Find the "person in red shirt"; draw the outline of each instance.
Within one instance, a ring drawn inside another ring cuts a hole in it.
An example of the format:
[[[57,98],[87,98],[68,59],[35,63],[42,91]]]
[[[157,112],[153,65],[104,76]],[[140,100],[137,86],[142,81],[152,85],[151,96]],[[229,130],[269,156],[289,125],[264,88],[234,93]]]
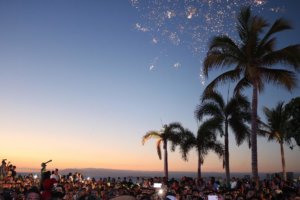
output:
[[[47,171],[43,173],[43,184],[42,182],[43,187],[42,194],[42,198],[40,199],[45,200],[50,200],[52,196],[52,192],[51,191],[55,183],[57,183],[57,182],[54,178],[50,179],[51,173],[50,171]]]

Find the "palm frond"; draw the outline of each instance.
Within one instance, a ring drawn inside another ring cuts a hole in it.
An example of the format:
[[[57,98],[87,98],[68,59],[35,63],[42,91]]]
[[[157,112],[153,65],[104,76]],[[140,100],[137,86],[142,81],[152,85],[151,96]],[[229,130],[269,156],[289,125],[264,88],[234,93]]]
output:
[[[221,67],[221,66],[225,66],[226,68],[226,62],[228,66],[229,65],[230,65],[237,62],[240,58],[244,56],[243,52],[241,51],[240,50],[238,45],[229,37],[225,35],[221,35],[223,36],[217,36],[215,37],[210,41],[209,48],[208,56],[206,57],[213,56],[206,61],[208,62],[205,62],[209,69],[211,66],[209,68],[209,65],[214,63],[218,63],[217,65]],[[222,59],[223,56],[224,56],[228,57],[224,60]],[[223,64],[222,60],[225,62]],[[218,60],[215,59],[217,58]]]
[[[218,141],[215,141],[212,149],[219,157],[220,158],[222,158],[224,155],[224,145]]]
[[[289,145],[291,143],[291,139],[288,134],[286,127],[287,129],[288,119],[289,121],[288,113],[285,111],[284,102],[279,102],[274,109],[270,109],[266,107],[263,108],[263,111],[266,117],[267,121],[266,125],[264,125],[265,129],[264,131],[268,134],[268,138],[270,142],[270,140],[275,140],[280,143],[285,142]]]
[[[239,80],[234,89],[234,94],[236,95],[240,95],[242,91],[246,88],[247,88],[251,86],[251,82],[246,78],[245,77]]]
[[[269,136],[271,133],[266,130],[262,129],[259,129],[257,133],[258,133],[258,135],[265,137],[269,137]]]
[[[164,125],[162,132],[162,136],[163,140],[170,141],[171,143],[171,151],[175,151],[175,147],[180,144],[182,133],[184,132],[184,128],[182,126],[179,122],[173,122],[167,125]]]
[[[208,52],[208,54],[205,58],[202,69],[203,73],[207,78],[208,76],[208,72],[212,69],[216,69],[224,67],[228,67],[234,64],[236,64],[239,58],[235,55],[229,52],[224,52],[220,50],[216,50]]]
[[[162,159],[161,146],[162,139],[159,139],[156,144],[158,156],[160,160]]]
[[[215,133],[220,130],[223,130],[223,126],[222,125],[223,119],[218,117],[213,117],[215,118],[206,119],[208,120],[204,121],[198,129],[198,133],[196,134],[200,135],[205,134],[209,135],[210,133],[214,133],[209,137],[215,137],[216,134]]]
[[[156,138],[160,139],[161,138],[161,134],[159,132],[155,131],[150,131],[146,133],[142,138],[142,144],[144,145],[146,141],[147,141],[152,138]]]
[[[252,20],[251,29],[251,33],[254,34],[258,34],[262,32],[264,28],[268,26],[269,25],[265,19],[261,17],[257,16],[253,16]]]
[[[270,127],[264,122],[259,118],[258,117],[257,122],[258,126],[257,133],[258,136],[267,137],[270,135]]]
[[[250,112],[250,103],[247,97],[241,94],[239,94],[230,99],[230,100],[227,104],[224,110],[227,116],[232,115],[239,115],[239,117],[246,117],[247,112]]]
[[[225,103],[223,99],[221,94],[218,92],[214,90],[214,91],[209,92],[211,93],[204,93],[202,96],[202,102],[207,101],[211,101],[215,102],[218,106],[220,110],[224,109]]]
[[[260,67],[259,70],[263,79],[267,82],[271,82],[280,86],[284,86],[286,88],[290,91],[297,86],[297,77],[295,72],[287,70],[281,69],[272,69]]]
[[[171,141],[170,139],[171,145],[171,147],[170,148],[172,152],[174,152],[176,148],[176,146],[180,144],[180,137],[175,137],[177,138],[173,137]]]
[[[222,111],[216,103],[212,102],[206,102],[208,103],[203,103],[198,106],[197,107],[195,111],[195,118],[200,121],[202,120],[204,116],[217,116],[222,117]]]
[[[217,36],[212,39],[209,45],[209,50],[218,49],[231,49],[233,53],[236,50],[238,50],[236,53],[238,56],[239,51],[239,47],[238,46],[231,38],[225,35],[221,35],[223,36]]]
[[[164,132],[166,133],[179,132],[183,132],[184,130],[184,129],[180,123],[178,122],[174,122],[170,123],[171,124],[165,126],[164,128],[165,128]]]
[[[268,53],[262,57],[262,63],[267,66],[271,66],[277,64],[281,64],[286,65],[290,67],[294,67],[292,68],[297,71],[300,70],[300,44],[295,44],[297,45],[291,45],[281,49],[274,51],[272,51]]]
[[[264,46],[266,41],[270,38],[270,36],[274,35],[274,34],[285,30],[292,29],[292,25],[291,27],[290,22],[283,18],[280,18],[276,20],[272,25],[268,32],[267,32],[259,45],[259,47]]]
[[[244,43],[247,39],[249,34],[249,29],[251,18],[251,12],[250,7],[245,7],[241,9],[241,11],[237,17],[238,22],[237,27],[238,33],[240,38]]]
[[[245,96],[241,94],[240,95],[236,95],[235,98],[238,104],[239,104],[239,108],[241,108],[243,110],[250,111],[250,104],[249,99]]]
[[[180,144],[180,150],[183,160],[188,161],[188,154],[192,147],[193,148],[195,146],[196,142],[196,138],[194,134],[190,131],[187,129],[185,129],[185,132],[183,138],[182,136],[182,140]]]
[[[294,98],[287,103],[284,108],[288,116],[288,120],[289,119],[286,129],[287,127],[287,134],[289,138],[293,138],[297,145],[300,147],[300,125],[299,127],[300,119],[300,96]],[[291,145],[290,148],[291,148],[295,145]]]
[[[242,144],[246,139],[250,138],[250,129],[245,123],[241,117],[242,116],[237,115],[233,115],[229,120],[229,123],[232,130],[233,130],[236,142],[236,143],[238,146]]]
[[[208,94],[208,96],[210,92],[220,84],[227,82],[225,81],[229,81],[233,82],[239,80],[241,75],[241,70],[237,69],[233,69],[235,70],[230,70],[226,72],[225,72],[218,76],[212,81],[207,85],[203,93],[204,93],[204,95]]]
[[[182,133],[184,133],[184,129],[180,123],[178,122],[174,122],[167,125],[165,126],[164,131],[164,135],[165,135],[167,140],[171,142],[171,150],[173,151],[175,150],[175,146],[179,144],[181,137]]]
[[[264,45],[258,47],[257,49],[256,56],[260,58],[269,53],[273,51],[274,51],[276,43],[276,38],[270,38],[269,40],[264,43],[266,44],[262,44]]]

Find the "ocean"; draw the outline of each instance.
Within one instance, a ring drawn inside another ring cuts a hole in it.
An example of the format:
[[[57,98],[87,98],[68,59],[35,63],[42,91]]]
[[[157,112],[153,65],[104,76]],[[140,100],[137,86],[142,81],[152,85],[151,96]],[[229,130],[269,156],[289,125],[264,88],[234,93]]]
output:
[[[74,174],[75,172],[79,172],[85,177],[93,177],[97,179],[99,178],[108,177],[116,178],[119,177],[130,177],[134,178],[137,177],[160,177],[164,176],[163,171],[148,171],[126,170],[104,169],[100,168],[72,168],[68,169],[62,169],[58,171],[62,175],[66,175],[70,173]],[[178,179],[184,176],[191,177],[197,177],[197,173],[188,171],[169,171],[169,178],[173,178]],[[202,177],[207,178],[212,177],[221,178],[225,178],[225,172],[202,172]],[[243,178],[251,176],[251,172],[231,172],[231,177]],[[40,173],[39,169],[34,170],[34,169],[25,172],[20,169],[20,175],[25,175],[31,173],[39,175]],[[271,176],[275,173],[259,173],[260,179],[268,178],[268,174]],[[300,172],[296,172],[292,174],[293,178],[300,178]],[[48,169],[51,171],[52,169]]]

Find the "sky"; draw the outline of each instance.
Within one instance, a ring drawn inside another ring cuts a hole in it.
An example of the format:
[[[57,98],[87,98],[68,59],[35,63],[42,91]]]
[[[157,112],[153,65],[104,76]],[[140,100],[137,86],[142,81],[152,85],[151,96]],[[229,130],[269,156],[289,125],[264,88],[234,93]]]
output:
[[[1,142],[0,159],[6,158],[22,170],[39,168],[41,163],[51,159],[50,168],[102,168],[163,171],[163,161],[158,159],[154,139],[142,146],[141,139],[148,130],[161,130],[163,123],[180,122],[184,127],[196,132],[198,126],[194,116],[194,112],[204,88],[218,72],[212,72],[208,78],[204,78],[201,72],[201,66],[207,50],[207,44],[212,37],[221,34],[227,34],[235,38],[234,26],[236,13],[241,6],[251,5],[254,12],[265,17],[270,23],[280,17],[285,17],[293,23],[294,29],[278,35],[278,47],[299,43],[300,27],[299,14],[300,0],[282,0],[262,1],[254,0],[216,1],[209,0],[185,1],[176,0],[172,1],[106,0],[92,0],[88,1],[76,0],[48,0],[44,1],[32,0],[0,1],[0,132]],[[276,172],[281,170],[280,149],[277,143],[268,141],[264,138],[258,138],[258,162],[259,172]],[[234,172],[251,172],[251,153],[246,143],[237,148],[232,134],[230,132],[230,169]],[[291,92],[270,84],[259,97],[259,115],[264,106],[272,107],[280,101],[288,101],[300,94],[299,87]],[[194,151],[190,153],[188,162],[182,161],[180,151],[169,152],[169,171],[197,171],[197,157]],[[292,150],[285,146],[287,171],[300,171],[300,161],[299,146]],[[203,172],[223,172],[222,161],[211,152],[204,161]],[[218,89],[226,97],[228,88],[234,85],[227,85]]]

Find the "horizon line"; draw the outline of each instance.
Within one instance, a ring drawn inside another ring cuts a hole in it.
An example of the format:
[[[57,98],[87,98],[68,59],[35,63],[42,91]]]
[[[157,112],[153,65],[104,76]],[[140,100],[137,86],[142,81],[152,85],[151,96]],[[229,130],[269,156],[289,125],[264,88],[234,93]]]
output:
[[[137,170],[131,169],[122,169],[104,168],[99,168],[87,167],[79,168],[76,167],[72,168],[63,168],[59,169],[59,171],[72,170],[103,170],[120,171],[124,171],[143,172],[157,172],[155,173],[163,172],[163,170],[143,170],[135,169]],[[28,171],[34,171],[34,172],[42,170],[39,168],[28,168],[24,167],[24,168],[21,167],[19,171],[19,173],[29,173]],[[169,171],[169,173],[178,173],[182,172],[189,173],[197,173],[197,171],[181,171],[177,170],[179,171]],[[257,173],[266,173],[264,174],[273,173],[283,173],[280,171],[263,171]],[[225,169],[224,171],[204,171],[201,173],[225,173]],[[250,174],[253,172],[249,171],[233,171],[229,173],[245,173]],[[287,171],[287,173],[289,172],[296,173],[300,173],[300,171]],[[46,169],[49,171],[51,171],[53,169],[55,169],[55,167],[53,168]],[[27,172],[26,171],[27,169]]]

